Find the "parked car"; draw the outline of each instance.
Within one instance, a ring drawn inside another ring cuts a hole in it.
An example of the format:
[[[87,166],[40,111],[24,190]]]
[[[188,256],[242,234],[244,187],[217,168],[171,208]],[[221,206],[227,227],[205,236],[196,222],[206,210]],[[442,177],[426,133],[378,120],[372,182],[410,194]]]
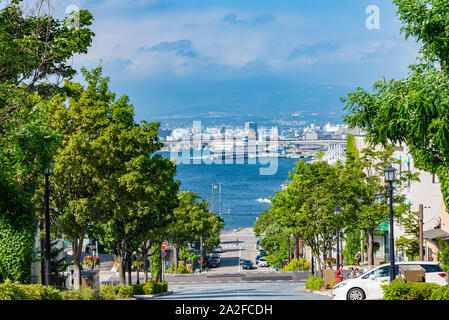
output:
[[[240,261],[240,265],[244,265],[242,264],[248,261],[251,261],[246,259],[241,259]]]
[[[332,296],[333,300],[348,300],[383,299],[383,292],[381,285],[389,282],[390,278],[390,264],[384,264],[367,271],[362,275],[356,278],[349,278],[337,284],[333,287]],[[396,268],[396,274],[398,274],[399,265],[421,265],[426,271],[425,278],[426,282],[439,284],[440,285],[447,285],[447,275],[440,266],[438,262],[422,261],[411,261],[407,262],[398,262],[395,264]]]
[[[260,245],[260,239],[258,239],[256,244],[256,248],[259,249]]]
[[[221,263],[220,255],[218,253],[214,253],[211,255],[211,259],[217,259],[219,264]]]
[[[251,262],[253,261],[247,260],[245,261],[244,261],[242,265],[243,269],[253,269],[254,267],[253,263]]]
[[[264,250],[259,250],[259,255],[263,256],[267,256],[269,254]]]
[[[258,255],[255,260],[256,264],[258,264],[261,258],[263,258],[263,256],[259,255]]]
[[[219,245],[220,246],[215,247],[213,251],[213,253],[222,253],[223,251],[222,247]]]
[[[220,262],[219,261],[219,260],[215,258],[211,258],[209,262],[209,267],[218,267]]]
[[[259,260],[258,265],[260,267],[267,267],[269,266],[268,262],[265,258],[261,257]]]

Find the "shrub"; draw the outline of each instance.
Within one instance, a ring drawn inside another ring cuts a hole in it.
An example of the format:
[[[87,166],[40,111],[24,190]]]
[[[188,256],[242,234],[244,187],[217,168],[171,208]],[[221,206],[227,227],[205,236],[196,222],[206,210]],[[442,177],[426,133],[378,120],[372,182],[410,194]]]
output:
[[[148,295],[165,292],[168,290],[168,284],[169,283],[165,282],[158,283],[154,281],[149,281],[143,285],[143,291],[144,291],[146,295]]]
[[[121,286],[116,286],[117,297],[120,298],[125,298],[132,297],[134,292],[133,286],[119,285]]]
[[[190,273],[190,269],[187,266],[183,265],[179,265],[178,268],[178,272],[176,273],[181,274],[188,274]]]
[[[141,283],[137,284],[137,283],[132,285],[133,289],[133,295],[141,295],[145,294],[143,288],[143,284]]]
[[[432,300],[449,300],[449,286],[447,285],[443,286],[439,286],[441,287],[433,290],[432,289],[432,293],[429,299]]]
[[[289,264],[288,264],[282,268],[282,271],[289,271],[308,270],[309,268],[309,264],[305,258],[299,258],[299,260],[297,259],[292,259]]]
[[[332,280],[329,285],[330,290],[331,289],[338,283],[337,280]]]
[[[309,277],[306,282],[306,288],[312,290],[321,290],[324,286],[324,279],[319,277],[311,276],[313,277]]]
[[[13,282],[7,279],[4,283],[0,284],[0,300],[61,300],[62,296],[60,291],[54,288],[36,284],[30,285],[21,284],[17,282]]]
[[[62,296],[63,300],[98,300],[102,297],[101,296],[97,291],[89,288],[85,289],[81,289],[69,290],[62,292]]]
[[[398,277],[389,284],[385,284],[381,286],[384,292],[383,300],[429,300],[431,296],[433,290],[441,288],[436,284],[432,283],[420,282],[411,282],[407,281],[402,277]]]
[[[117,296],[117,291],[114,285],[105,285],[101,287],[100,292],[100,297],[105,300],[115,300],[115,299]]]

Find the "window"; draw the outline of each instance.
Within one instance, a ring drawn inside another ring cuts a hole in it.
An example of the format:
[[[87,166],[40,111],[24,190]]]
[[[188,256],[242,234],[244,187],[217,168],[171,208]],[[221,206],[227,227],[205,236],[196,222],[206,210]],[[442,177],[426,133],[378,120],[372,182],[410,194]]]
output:
[[[432,182],[433,184],[438,183],[439,183],[438,178],[436,175],[437,174],[432,174]]]
[[[441,266],[432,264],[424,264],[420,265],[425,269],[426,272],[443,272],[443,268],[442,270]]]

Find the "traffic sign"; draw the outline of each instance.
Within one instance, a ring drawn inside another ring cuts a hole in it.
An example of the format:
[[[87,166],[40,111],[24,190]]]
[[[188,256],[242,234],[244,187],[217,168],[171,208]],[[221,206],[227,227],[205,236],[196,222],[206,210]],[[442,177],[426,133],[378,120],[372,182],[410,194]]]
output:
[[[175,250],[177,248],[177,244],[174,244],[173,247]]]
[[[162,250],[165,250],[166,246],[167,248],[168,242],[164,242],[161,247]]]
[[[166,256],[166,252],[164,251],[162,251],[162,257],[165,257]]]

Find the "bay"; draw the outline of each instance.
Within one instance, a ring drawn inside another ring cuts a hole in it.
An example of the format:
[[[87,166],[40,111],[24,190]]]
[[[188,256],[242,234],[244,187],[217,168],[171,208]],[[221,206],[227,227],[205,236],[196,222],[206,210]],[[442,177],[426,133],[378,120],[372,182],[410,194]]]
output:
[[[230,164],[209,164],[202,161],[198,164],[191,163],[181,163],[177,162],[177,172],[176,179],[181,182],[180,191],[191,191],[196,193],[211,203],[212,201],[212,183],[218,186],[213,192],[214,204],[214,211],[219,213],[219,193],[218,184],[221,183],[221,198],[222,216],[225,222],[225,227],[224,231],[230,231],[240,228],[253,227],[256,220],[260,213],[271,205],[268,201],[263,200],[275,195],[275,190],[281,191],[281,185],[287,181],[289,173],[293,168],[298,159],[284,158],[271,159],[271,168],[277,166],[274,174],[268,175],[261,174],[261,170],[268,168],[270,165],[262,159],[248,163],[247,158],[242,165],[235,160]],[[172,159],[174,154],[166,153],[162,153],[163,156]]]

